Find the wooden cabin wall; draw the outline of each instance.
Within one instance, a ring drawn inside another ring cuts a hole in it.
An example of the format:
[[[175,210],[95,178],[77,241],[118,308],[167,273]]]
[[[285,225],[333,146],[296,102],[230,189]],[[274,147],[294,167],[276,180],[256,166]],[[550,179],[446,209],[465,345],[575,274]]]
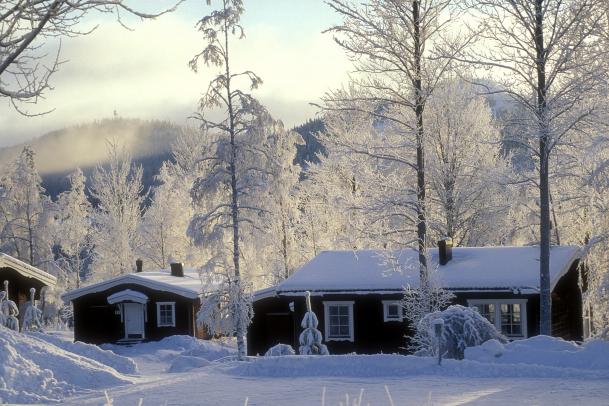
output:
[[[145,340],[158,340],[171,335],[184,335],[195,336],[195,310],[198,306],[199,300],[185,298],[173,293],[160,291],[134,284],[123,284],[100,292],[88,294],[74,300],[74,326],[75,340],[96,344],[114,342],[124,338],[124,327],[116,304],[111,305],[107,303],[107,297],[122,290],[129,289],[140,292],[148,296],[149,300],[146,305],[147,319],[145,323]],[[175,327],[157,327],[157,302],[175,302]]]
[[[556,285],[552,293],[552,332],[553,336],[560,337],[567,340],[574,340],[578,341],[583,340],[583,311],[582,294],[578,284],[579,278],[577,264],[574,264],[567,274],[562,277]]]

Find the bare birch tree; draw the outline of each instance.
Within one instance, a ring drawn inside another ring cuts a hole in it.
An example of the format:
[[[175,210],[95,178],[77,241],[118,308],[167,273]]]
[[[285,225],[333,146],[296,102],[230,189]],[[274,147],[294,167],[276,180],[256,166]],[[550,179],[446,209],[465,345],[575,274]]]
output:
[[[256,232],[262,232],[258,218],[266,213],[260,206],[256,198],[257,189],[265,187],[268,174],[264,164],[270,157],[271,152],[266,148],[264,138],[274,124],[264,107],[250,94],[239,87],[244,86],[250,90],[256,89],[263,81],[250,70],[235,73],[231,64],[231,40],[235,36],[239,39],[244,38],[244,31],[239,22],[244,9],[242,0],[221,0],[221,7],[200,20],[197,26],[207,44],[205,48],[191,60],[190,66],[196,72],[201,62],[211,68],[216,67],[221,71],[211,81],[207,90],[200,101],[200,113],[197,118],[201,121],[203,136],[207,137],[207,147],[201,163],[205,166],[204,174],[195,181],[192,192],[194,200],[198,203],[200,212],[194,216],[189,229],[196,243],[203,244],[213,251],[204,268],[210,271],[222,273],[225,283],[225,299],[216,301],[224,303],[231,321],[229,331],[236,335],[239,359],[246,355],[245,340],[246,331],[251,319],[251,301],[245,287],[244,251],[243,240]],[[222,109],[223,117],[219,122],[209,119],[205,113],[214,108]],[[244,227],[250,227],[249,234],[244,235]],[[202,321],[206,323],[211,320],[203,316]],[[210,322],[208,327],[213,328],[214,324]]]
[[[62,62],[60,56],[62,37],[73,37],[90,33],[96,28],[82,29],[78,24],[87,16],[93,13],[115,14],[122,25],[121,16],[130,15],[145,19],[152,19],[175,9],[181,0],[173,7],[163,11],[152,13],[147,13],[131,7],[123,0],[2,0],[0,4],[0,97],[7,98],[19,112],[26,113],[19,107],[18,102],[35,102],[52,88],[49,82],[51,77],[59,68]],[[48,50],[53,47],[57,48],[54,53]]]
[[[336,43],[343,48],[354,63],[356,72],[352,75],[353,91],[336,91],[328,93],[324,98],[324,108],[329,111],[363,111],[391,126],[390,131],[403,135],[403,143],[381,151],[368,148],[354,148],[354,152],[403,166],[403,176],[407,178],[413,173],[415,177],[416,211],[416,244],[419,254],[421,289],[426,289],[428,277],[426,249],[428,245],[427,236],[427,192],[425,161],[425,141],[426,133],[424,113],[427,100],[439,80],[450,67],[450,59],[439,58],[434,49],[443,39],[453,18],[450,0],[370,0],[362,4],[349,0],[328,0],[327,4],[343,18],[343,23],[330,28],[328,32],[334,34]],[[404,159],[404,149],[413,151],[411,158]],[[400,148],[397,153],[393,153],[396,147]]]
[[[478,19],[478,25],[475,29],[479,43],[471,48],[461,60],[474,63],[478,68],[487,69],[500,84],[499,89],[489,89],[490,92],[500,92],[508,94],[524,113],[512,121],[512,125],[517,126],[522,137],[513,141],[528,149],[535,158],[538,176],[528,178],[536,185],[539,195],[540,291],[541,300],[540,313],[540,333],[551,335],[551,299],[549,267],[552,223],[551,219],[550,182],[552,177],[550,161],[555,150],[566,144],[573,134],[583,129],[587,121],[593,118],[597,107],[591,101],[589,95],[598,91],[603,81],[603,64],[608,51],[600,45],[604,23],[605,0],[464,0],[465,4],[471,6],[472,17]]]

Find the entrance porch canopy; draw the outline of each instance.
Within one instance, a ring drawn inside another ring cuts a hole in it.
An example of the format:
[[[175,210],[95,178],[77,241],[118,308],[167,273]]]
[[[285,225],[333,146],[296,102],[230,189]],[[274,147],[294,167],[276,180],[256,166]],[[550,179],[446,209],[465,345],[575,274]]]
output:
[[[121,291],[108,296],[107,300],[109,304],[112,304],[124,302],[132,302],[136,303],[145,304],[149,301],[148,296],[140,292],[135,291],[130,289],[125,290]]]

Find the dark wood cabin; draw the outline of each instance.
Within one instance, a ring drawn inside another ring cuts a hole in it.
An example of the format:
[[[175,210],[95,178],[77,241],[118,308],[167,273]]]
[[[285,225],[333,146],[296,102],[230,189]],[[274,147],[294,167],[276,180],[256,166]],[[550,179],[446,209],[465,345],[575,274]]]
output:
[[[52,275],[39,269],[14,258],[6,254],[0,254],[0,289],[7,291],[6,298],[13,301],[17,304],[20,313],[18,317],[22,327],[23,323],[23,318],[26,307],[30,299],[30,288],[36,289],[35,296],[35,300],[40,300],[40,295],[43,288],[51,288],[55,286],[56,282],[56,278]]]
[[[205,332],[197,326],[195,320],[200,304],[201,282],[197,272],[190,270],[184,270],[182,264],[171,264],[171,270],[163,270],[151,272],[136,272],[74,290],[63,295],[63,299],[72,302],[74,311],[74,340],[95,344],[108,343],[124,343],[159,340],[172,335],[188,335],[206,339]]]
[[[363,354],[386,353],[406,353],[406,337],[412,334],[410,327],[403,317],[401,305],[404,286],[418,286],[418,270],[415,251],[405,250],[391,253],[376,251],[333,251],[323,252],[277,286],[257,292],[254,297],[254,317],[248,332],[248,355],[264,354],[270,347],[279,343],[290,344],[297,352],[300,324],[305,312],[305,292],[310,290],[312,308],[319,320],[319,328],[331,354],[359,353]],[[437,271],[433,273],[434,281],[455,294],[454,304],[475,307],[510,339],[522,339],[539,334],[539,249],[535,247],[487,247],[483,248],[453,248],[448,254],[437,249],[430,250],[433,263],[437,264]],[[552,311],[553,335],[570,340],[581,340],[583,334],[582,297],[578,281],[579,248],[562,246],[551,249]],[[387,269],[389,263],[398,264],[394,269]],[[441,259],[445,255],[450,256],[447,260]]]

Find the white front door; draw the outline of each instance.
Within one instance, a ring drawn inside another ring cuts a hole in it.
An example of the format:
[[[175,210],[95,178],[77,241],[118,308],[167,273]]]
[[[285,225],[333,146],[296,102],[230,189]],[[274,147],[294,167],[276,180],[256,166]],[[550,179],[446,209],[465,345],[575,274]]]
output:
[[[124,314],[125,336],[126,339],[144,339],[145,326],[144,313],[145,309],[143,304],[135,303],[123,303],[124,310]]]

